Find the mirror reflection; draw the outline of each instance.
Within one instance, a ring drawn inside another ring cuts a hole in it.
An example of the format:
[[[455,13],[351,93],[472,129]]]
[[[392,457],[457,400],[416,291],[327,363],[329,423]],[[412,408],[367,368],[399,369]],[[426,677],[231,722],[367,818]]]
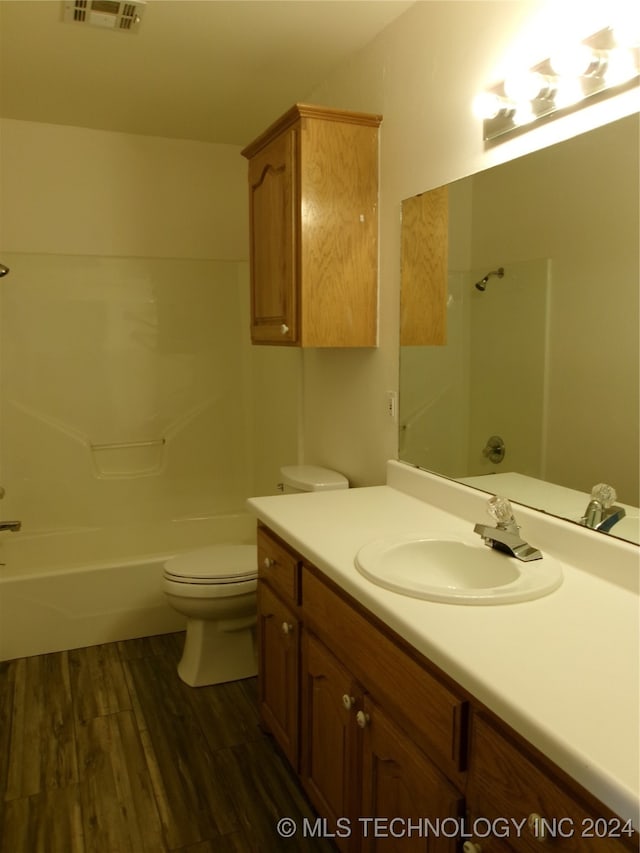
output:
[[[403,201],[399,448],[399,459],[574,521],[585,518],[593,486],[604,483],[614,487],[610,502],[625,509],[610,525],[609,534],[638,542],[639,469],[639,211],[638,184],[639,117],[634,115],[454,183]]]

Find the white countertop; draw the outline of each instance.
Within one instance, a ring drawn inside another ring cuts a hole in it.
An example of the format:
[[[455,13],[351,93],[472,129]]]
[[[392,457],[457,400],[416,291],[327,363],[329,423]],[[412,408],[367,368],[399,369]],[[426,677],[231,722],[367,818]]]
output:
[[[513,504],[525,539],[563,564],[564,580],[558,591],[534,601],[492,606],[473,606],[436,603],[409,597],[375,586],[356,570],[353,557],[365,543],[385,535],[469,534],[473,521],[489,521],[484,511],[487,495],[396,462],[389,462],[386,486],[249,499],[249,507],[265,524],[432,661],[626,821],[640,829],[640,613],[638,593],[639,555],[638,547]]]

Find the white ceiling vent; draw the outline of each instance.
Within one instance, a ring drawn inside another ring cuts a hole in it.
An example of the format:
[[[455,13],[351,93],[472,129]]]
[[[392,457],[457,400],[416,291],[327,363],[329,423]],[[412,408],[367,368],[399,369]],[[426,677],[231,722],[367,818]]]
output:
[[[136,32],[139,28],[146,0],[64,0],[64,20],[68,22],[77,23],[108,29],[114,29],[123,31]]]

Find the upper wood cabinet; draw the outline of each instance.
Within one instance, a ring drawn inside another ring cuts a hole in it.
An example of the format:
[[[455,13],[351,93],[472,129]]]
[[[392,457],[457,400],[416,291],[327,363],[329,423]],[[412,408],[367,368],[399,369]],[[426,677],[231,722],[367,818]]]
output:
[[[297,104],[241,152],[249,161],[251,301],[251,334],[253,343],[319,347],[371,347],[377,344],[378,129],[382,116]]]
[[[404,200],[402,204],[401,255],[401,301],[400,346],[446,345],[446,320],[448,260],[448,188],[444,186]]]

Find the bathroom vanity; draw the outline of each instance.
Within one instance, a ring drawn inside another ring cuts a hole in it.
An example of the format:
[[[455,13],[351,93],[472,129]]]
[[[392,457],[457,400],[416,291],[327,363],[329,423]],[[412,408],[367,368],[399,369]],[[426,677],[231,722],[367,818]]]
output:
[[[563,584],[545,596],[512,604],[449,604],[402,595],[374,584],[355,569],[354,558],[362,546],[385,535],[467,537],[475,522],[484,520],[486,498],[470,488],[391,461],[386,485],[340,492],[256,498],[248,503],[258,518],[260,698],[261,717],[289,760],[338,848],[347,851],[374,849],[381,839],[392,838],[404,849],[502,853],[510,850],[621,851],[638,849],[639,800],[638,767],[638,549],[515,505],[522,532],[549,558],[562,563]]]

